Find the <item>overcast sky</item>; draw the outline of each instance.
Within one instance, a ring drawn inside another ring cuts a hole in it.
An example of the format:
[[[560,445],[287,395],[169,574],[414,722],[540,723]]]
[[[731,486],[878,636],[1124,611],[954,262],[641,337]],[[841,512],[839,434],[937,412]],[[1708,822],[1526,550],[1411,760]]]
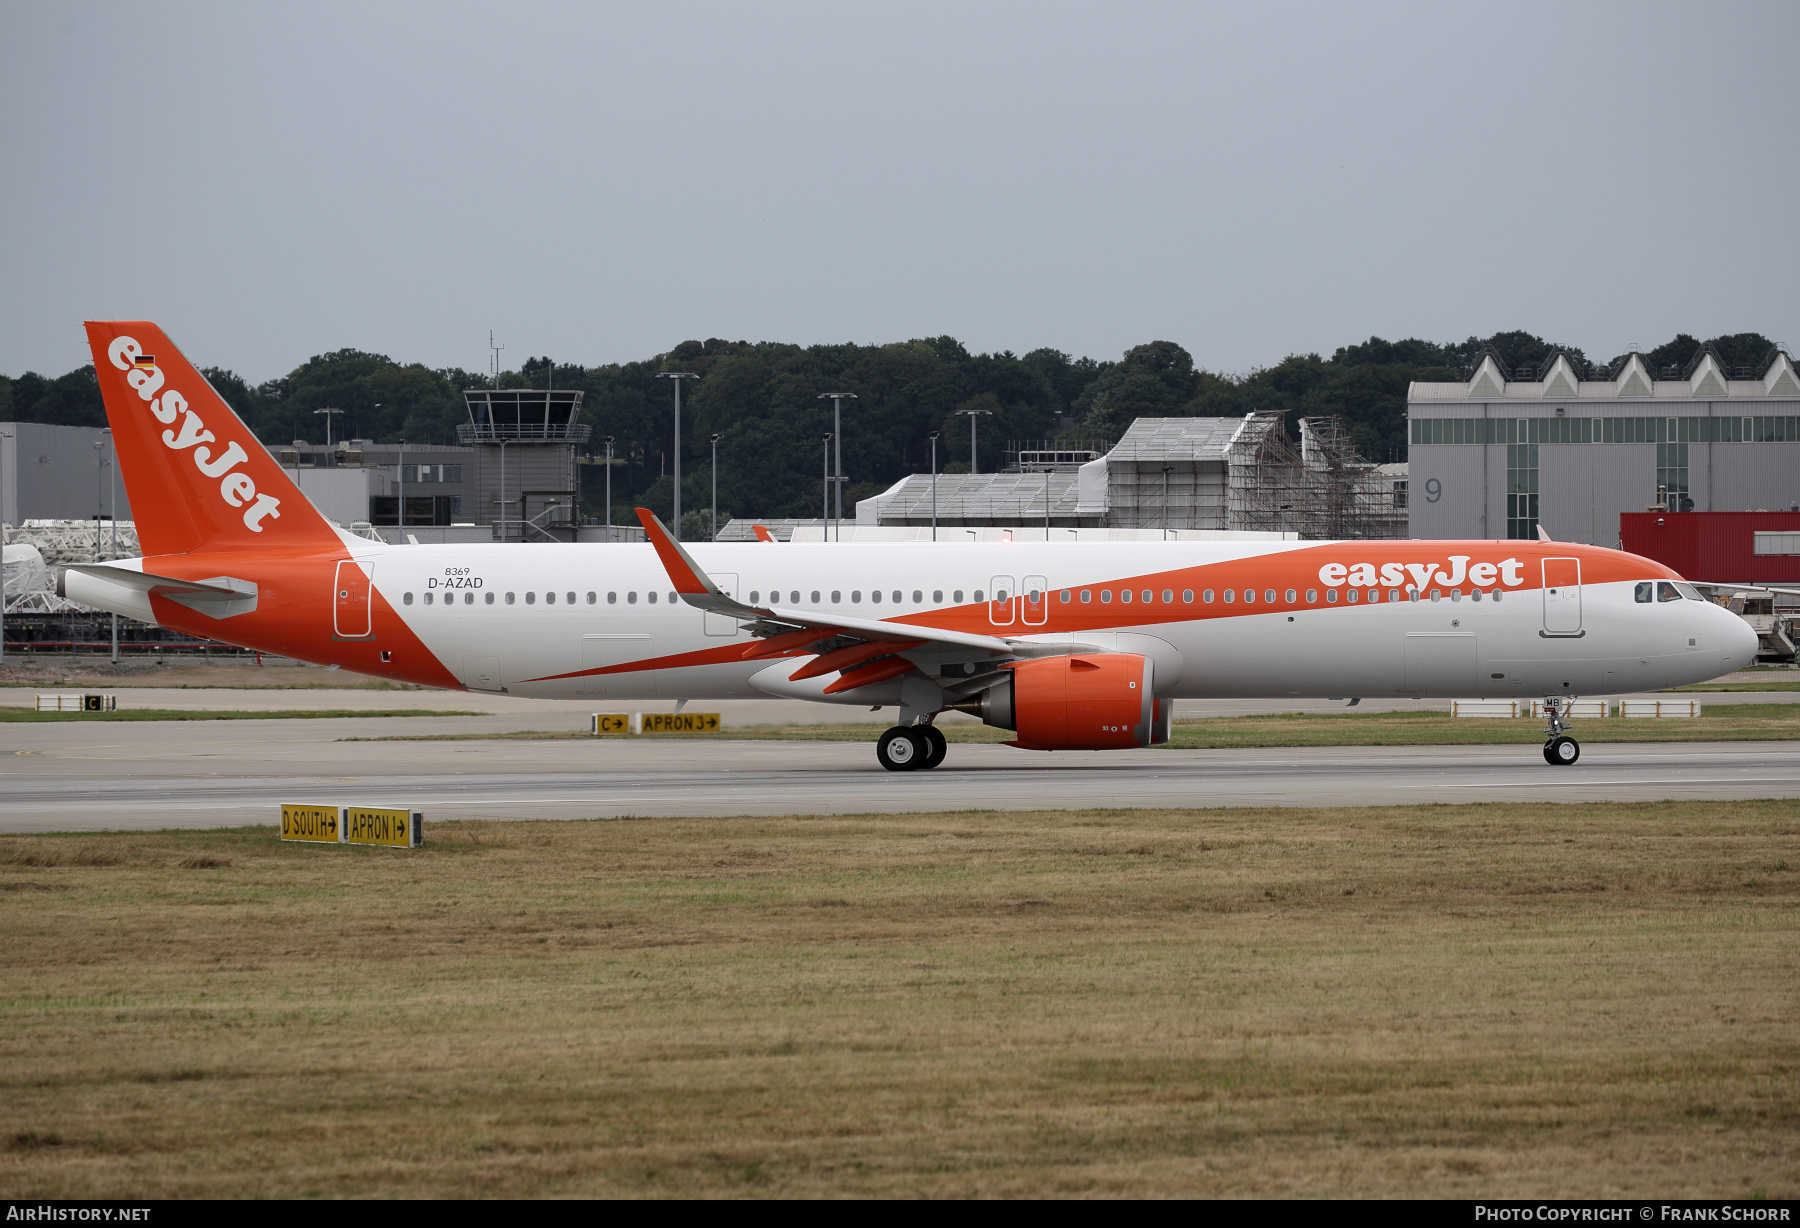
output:
[[[60,373],[88,361],[81,320],[152,317],[194,360],[268,380],[322,351],[351,346],[430,364],[485,368],[492,328],[511,368],[532,354],[588,364],[649,357],[687,338],[879,343],[948,332],[975,350],[1054,348],[1105,359],[1152,338],[1179,341],[1206,367],[1232,373],[1379,335],[1448,340],[1522,327],[1606,356],[1675,334],[1754,330],[1800,345],[1799,4],[1050,4],[304,4],[0,3],[0,373]]]

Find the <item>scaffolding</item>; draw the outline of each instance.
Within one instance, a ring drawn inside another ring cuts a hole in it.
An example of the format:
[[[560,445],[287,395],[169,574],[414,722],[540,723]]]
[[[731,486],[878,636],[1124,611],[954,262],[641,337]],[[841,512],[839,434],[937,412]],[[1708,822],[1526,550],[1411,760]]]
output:
[[[1233,529],[1298,532],[1303,540],[1398,538],[1407,536],[1406,480],[1401,467],[1375,465],[1363,459],[1351,443],[1342,420],[1334,416],[1301,418],[1298,445],[1287,434],[1283,412],[1271,411],[1248,416],[1228,447],[1228,513]]]

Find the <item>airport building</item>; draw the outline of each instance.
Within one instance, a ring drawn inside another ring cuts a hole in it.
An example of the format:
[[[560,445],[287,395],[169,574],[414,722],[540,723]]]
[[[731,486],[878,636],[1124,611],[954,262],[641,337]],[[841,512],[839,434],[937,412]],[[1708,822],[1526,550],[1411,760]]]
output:
[[[1356,455],[1336,418],[1302,418],[1298,446],[1288,438],[1283,414],[1271,413],[1235,418],[1147,418],[1135,420],[1118,443],[1102,456],[1089,449],[1018,449],[1012,471],[995,474],[939,474],[913,474],[856,506],[857,525],[917,529],[935,523],[942,528],[1143,531],[1187,535],[1248,533],[1313,539],[1405,536],[1408,489],[1406,465],[1373,465]]]
[[[123,483],[117,479],[110,432],[97,428],[25,422],[0,422],[0,523],[17,526],[28,520],[56,520],[131,519],[130,506]]]
[[[1662,512],[1784,511],[1800,506],[1800,377],[1788,353],[1778,348],[1753,367],[1729,367],[1711,347],[1705,347],[1684,367],[1652,370],[1637,352],[1607,366],[1578,367],[1560,352],[1536,369],[1514,372],[1490,351],[1461,382],[1414,382],[1409,389],[1410,536],[1417,538],[1535,538],[1540,526],[1555,539],[1618,547],[1623,513]]]

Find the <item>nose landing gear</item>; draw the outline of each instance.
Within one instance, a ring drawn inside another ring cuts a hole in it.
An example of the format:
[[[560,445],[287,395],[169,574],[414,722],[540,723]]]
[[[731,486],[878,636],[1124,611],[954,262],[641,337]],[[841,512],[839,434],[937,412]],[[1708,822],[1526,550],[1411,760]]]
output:
[[[1577,762],[1580,755],[1579,743],[1565,732],[1569,727],[1568,715],[1574,696],[1548,696],[1544,701],[1546,720],[1545,734],[1546,740],[1543,750],[1545,761],[1552,766],[1568,766]]]
[[[943,734],[930,724],[910,726],[895,726],[885,731],[877,741],[877,757],[882,767],[890,771],[930,770],[942,763],[947,753],[947,742]]]

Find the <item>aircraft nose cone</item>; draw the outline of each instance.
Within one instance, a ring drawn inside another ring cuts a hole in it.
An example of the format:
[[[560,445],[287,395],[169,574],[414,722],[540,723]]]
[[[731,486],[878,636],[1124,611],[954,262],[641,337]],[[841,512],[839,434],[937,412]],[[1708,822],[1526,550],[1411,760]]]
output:
[[[1724,663],[1732,670],[1744,668],[1753,663],[1759,647],[1759,640],[1756,632],[1744,619],[1726,612],[1731,624],[1726,630],[1724,637],[1725,652]]]

